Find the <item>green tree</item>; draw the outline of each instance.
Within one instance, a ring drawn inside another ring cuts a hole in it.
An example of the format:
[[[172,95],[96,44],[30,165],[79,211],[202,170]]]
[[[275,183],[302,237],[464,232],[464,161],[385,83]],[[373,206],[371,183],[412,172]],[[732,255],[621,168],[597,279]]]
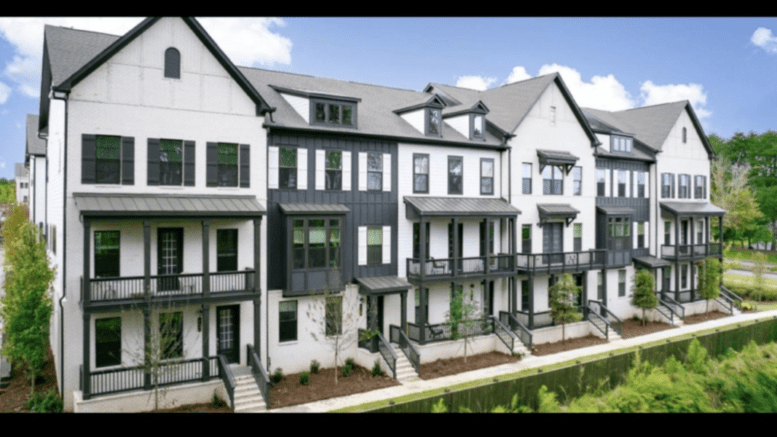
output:
[[[358,341],[358,325],[359,321],[358,312],[358,298],[352,293],[334,293],[325,288],[320,299],[313,300],[309,303],[306,313],[315,328],[310,330],[311,337],[316,341],[328,345],[334,353],[335,383],[339,382],[337,367],[342,358],[343,353]]]
[[[718,298],[720,292],[721,270],[721,263],[717,258],[711,257],[697,264],[700,268],[699,273],[699,277],[698,292],[700,296],[704,298],[707,302],[705,311],[709,311],[709,301]]]
[[[20,246],[19,242],[22,236],[22,230],[25,223],[28,223],[28,215],[25,207],[20,205],[15,205],[9,212],[3,225],[2,233],[5,243],[4,264],[9,267],[15,264],[17,250]]]
[[[658,301],[656,294],[654,277],[647,269],[640,269],[635,275],[633,279],[633,290],[632,305],[642,309],[642,325],[644,326],[646,322],[645,312],[647,310],[656,308]]]
[[[24,222],[19,226],[18,231],[7,248],[13,254],[12,263],[9,267],[5,287],[6,294],[2,301],[1,315],[5,321],[4,330],[6,334],[6,341],[1,352],[18,368],[24,363],[27,367],[27,376],[30,380],[32,393],[34,390],[35,380],[44,364],[47,353],[50,319],[53,306],[49,290],[54,278],[54,271],[49,266],[44,242],[38,237],[39,230],[31,222]],[[8,236],[14,233],[7,229]]]
[[[465,293],[458,288],[452,298],[450,304],[450,309],[446,314],[446,319],[444,324],[449,327],[453,339],[464,338],[464,362],[466,362],[468,354],[468,344],[471,338],[475,333],[483,331],[483,316],[478,310],[478,304],[473,300],[471,291],[468,298]],[[481,331],[477,331],[480,326]]]
[[[551,310],[551,316],[555,323],[562,323],[562,341],[565,341],[565,324],[580,321],[582,316],[578,311],[576,304],[577,297],[580,292],[580,288],[576,285],[574,280],[570,274],[565,273],[558,282],[557,282],[550,288],[551,298],[550,304]]]
[[[754,265],[753,269],[754,279],[754,295],[756,302],[760,301],[762,299],[762,295],[765,285],[764,274],[766,271],[766,255],[762,252],[756,252],[753,257],[753,261]],[[757,302],[756,304],[756,310],[757,308]]]

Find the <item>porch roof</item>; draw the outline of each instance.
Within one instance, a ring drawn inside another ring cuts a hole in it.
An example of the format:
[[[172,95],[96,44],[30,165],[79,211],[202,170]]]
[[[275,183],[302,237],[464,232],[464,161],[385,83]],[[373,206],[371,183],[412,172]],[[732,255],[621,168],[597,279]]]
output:
[[[580,212],[568,204],[537,204],[540,220],[540,227],[549,220],[556,219],[564,219],[567,226],[575,219]]]
[[[303,215],[320,214],[343,215],[349,212],[349,210],[344,204],[329,204],[307,203],[280,203],[279,206],[284,214],[289,215]]]
[[[667,213],[672,216],[722,216],[727,212],[723,209],[708,202],[701,203],[697,202],[660,202],[663,217],[667,215]]]
[[[643,257],[637,257],[633,258],[634,263],[642,265],[652,269],[669,266],[672,264],[670,262],[664,259],[660,259],[652,256],[645,256]]]
[[[608,205],[606,206],[596,206],[597,210],[607,215],[621,216],[626,215],[634,215],[634,209],[628,207],[616,206],[612,206]]]
[[[541,172],[544,167],[548,165],[554,165],[563,166],[568,174],[579,158],[566,151],[546,150],[539,150],[538,148],[537,153]]]
[[[116,193],[108,194],[86,193],[74,193],[73,197],[77,208],[82,216],[123,218],[138,217],[185,217],[189,218],[200,217],[230,217],[255,218],[266,214],[266,210],[260,205],[255,196],[219,196],[197,195],[131,194]]]
[[[432,217],[436,216],[441,217],[465,216],[484,217],[495,216],[510,217],[514,217],[522,212],[504,200],[499,198],[472,198],[450,197],[404,196],[404,201],[407,206],[406,215],[408,219],[412,219],[422,216]]]
[[[358,278],[354,279],[360,284],[360,294],[371,295],[377,295],[401,292],[405,292],[413,287],[413,285],[406,281],[396,276],[383,276],[379,277],[372,277]]]

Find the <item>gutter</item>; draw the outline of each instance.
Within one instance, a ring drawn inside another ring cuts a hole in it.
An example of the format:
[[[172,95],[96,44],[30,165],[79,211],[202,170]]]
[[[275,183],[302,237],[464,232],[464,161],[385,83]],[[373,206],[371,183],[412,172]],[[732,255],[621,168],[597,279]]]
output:
[[[63,301],[66,297],[66,260],[67,250],[65,250],[67,237],[66,226],[67,161],[68,116],[68,93],[63,93],[52,90],[52,98],[56,100],[63,100],[65,107],[63,154],[64,159],[63,180],[63,230],[62,228],[63,243],[61,246],[63,263],[62,274],[63,282],[62,295],[59,300],[60,314],[60,354],[61,382],[60,395],[64,401],[64,385],[65,377],[64,356],[65,352],[64,343],[64,312]],[[47,184],[48,182],[48,159],[47,161]]]

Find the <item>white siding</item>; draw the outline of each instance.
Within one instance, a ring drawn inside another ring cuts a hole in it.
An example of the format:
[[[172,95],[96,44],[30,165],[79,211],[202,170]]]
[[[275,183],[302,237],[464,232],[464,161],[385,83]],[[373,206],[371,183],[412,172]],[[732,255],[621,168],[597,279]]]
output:
[[[308,150],[305,148],[297,148],[297,188],[300,190],[307,190],[308,186],[308,163],[307,154]]]
[[[310,99],[283,93],[279,93],[286,101],[295,111],[298,114],[303,118],[306,123],[310,123]]]
[[[366,191],[368,187],[367,184],[367,165],[368,157],[366,152],[359,152],[358,157],[358,171],[359,191]]]
[[[425,128],[424,124],[425,120],[425,111],[422,109],[402,114],[401,117],[422,134],[425,134]]]
[[[345,150],[342,154],[342,191],[351,191],[352,180],[351,173],[352,161],[351,152]]]
[[[315,171],[315,190],[325,190],[325,150],[316,150]]]
[[[277,189],[279,186],[279,147],[269,146],[268,149],[268,189]]]
[[[444,120],[449,126],[453,128],[466,138],[469,138],[470,134],[470,129],[469,122],[470,118],[469,114],[468,114],[447,118]]]

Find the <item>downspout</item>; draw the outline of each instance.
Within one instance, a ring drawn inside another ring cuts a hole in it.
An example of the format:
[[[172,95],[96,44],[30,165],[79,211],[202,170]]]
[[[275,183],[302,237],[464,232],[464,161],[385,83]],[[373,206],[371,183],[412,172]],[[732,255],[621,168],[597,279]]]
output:
[[[64,124],[63,157],[64,162],[63,175],[63,227],[62,231],[63,241],[61,247],[63,259],[62,267],[62,274],[63,282],[62,295],[59,300],[61,329],[60,330],[60,355],[61,383],[60,396],[64,399],[64,382],[65,378],[64,357],[64,314],[63,301],[66,297],[66,261],[67,249],[65,251],[67,234],[66,229],[66,204],[67,182],[67,150],[68,128],[68,104],[67,93],[63,93],[65,98],[58,97],[57,92],[52,90],[52,98],[58,100],[62,100],[65,106],[64,115]],[[48,169],[48,158],[46,164]],[[48,178],[48,171],[47,172],[47,180]],[[83,346],[88,347],[89,345]]]

